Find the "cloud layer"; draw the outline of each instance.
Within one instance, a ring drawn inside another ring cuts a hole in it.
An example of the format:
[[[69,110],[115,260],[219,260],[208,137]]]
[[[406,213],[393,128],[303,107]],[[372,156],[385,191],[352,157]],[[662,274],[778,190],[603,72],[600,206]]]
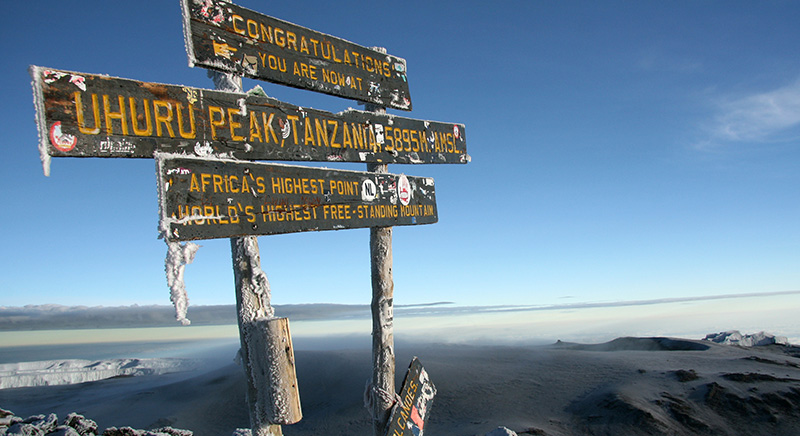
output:
[[[793,130],[800,126],[800,78],[793,83],[768,92],[758,93],[724,101],[719,104],[718,111],[709,128],[709,139],[700,144],[701,148],[725,143],[740,142],[761,142],[784,141],[794,138],[798,134]]]

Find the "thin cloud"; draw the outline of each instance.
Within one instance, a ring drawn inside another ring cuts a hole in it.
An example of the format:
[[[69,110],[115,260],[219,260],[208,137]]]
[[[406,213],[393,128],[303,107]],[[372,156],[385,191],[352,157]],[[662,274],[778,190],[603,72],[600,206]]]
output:
[[[793,140],[792,130],[800,125],[800,79],[791,84],[771,91],[723,101],[719,104],[718,111],[709,126],[707,140],[698,144],[699,149],[729,143],[755,142],[757,143]]]

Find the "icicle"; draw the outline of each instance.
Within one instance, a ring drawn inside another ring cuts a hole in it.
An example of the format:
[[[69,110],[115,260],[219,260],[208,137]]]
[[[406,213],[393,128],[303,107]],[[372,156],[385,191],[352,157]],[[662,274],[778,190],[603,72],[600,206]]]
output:
[[[176,313],[176,319],[183,325],[190,325],[190,320],[186,318],[188,306],[188,297],[185,286],[184,279],[184,274],[185,266],[193,262],[196,253],[200,246],[196,244],[189,242],[182,244],[178,242],[167,242],[168,250],[165,262],[165,266],[167,282],[171,293],[170,299],[175,307]]]
[[[46,177],[50,177],[51,157],[46,148],[40,146],[40,156],[42,163],[43,172]]]
[[[43,98],[39,91],[41,88],[41,67],[31,66],[29,72],[32,77],[32,83],[35,112],[35,119],[39,136],[39,149],[44,175],[50,177],[51,157],[48,150],[48,138],[45,117],[45,108]]]

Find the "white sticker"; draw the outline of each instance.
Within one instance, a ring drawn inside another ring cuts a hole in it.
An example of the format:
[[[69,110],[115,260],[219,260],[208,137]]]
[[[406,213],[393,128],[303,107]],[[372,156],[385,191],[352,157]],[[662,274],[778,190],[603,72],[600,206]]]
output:
[[[211,155],[213,153],[213,149],[208,141],[205,141],[205,143],[197,142],[194,148],[195,153],[199,156],[204,157]]]
[[[281,130],[281,135],[283,139],[287,139],[290,135],[291,131],[291,125],[288,120],[286,120],[279,118],[278,120],[279,126]]]
[[[374,201],[377,195],[377,187],[375,183],[372,179],[365,179],[362,183],[361,188],[361,192],[362,200],[366,202],[370,202]]]
[[[397,185],[398,197],[401,204],[406,206],[410,203],[412,196],[411,186],[409,181],[405,175],[401,175],[398,179]]]
[[[373,131],[375,132],[376,142],[379,144],[383,145],[385,141],[384,136],[384,129],[383,125],[379,124],[374,124],[373,127]]]

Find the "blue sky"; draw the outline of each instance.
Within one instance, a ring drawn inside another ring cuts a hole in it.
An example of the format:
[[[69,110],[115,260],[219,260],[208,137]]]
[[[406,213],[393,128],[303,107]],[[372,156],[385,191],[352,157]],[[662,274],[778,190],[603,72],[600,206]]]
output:
[[[392,2],[264,2],[239,0],[242,6],[367,46],[381,46],[406,59],[414,111],[392,114],[465,124],[470,165],[389,165],[390,172],[436,178],[439,218],[436,224],[394,229],[395,304],[452,301],[462,304],[558,304],[800,290],[800,5],[796,2]],[[178,0],[134,2],[17,2],[0,31],[4,96],[0,109],[3,157],[0,178],[5,213],[0,215],[4,241],[0,246],[0,306],[53,303],[75,305],[170,304],[163,264],[167,246],[157,238],[157,204],[153,161],[146,159],[54,159],[51,177],[42,176],[28,69],[29,64],[155,82],[214,88],[204,69],[187,67]],[[260,237],[262,266],[270,278],[275,304],[321,302],[367,304],[371,299],[367,229]],[[207,240],[185,274],[191,304],[233,304],[235,300],[228,240]],[[259,83],[270,96],[293,104],[336,112],[358,104],[340,98],[246,80],[246,90]],[[344,169],[365,170],[361,164],[342,164]]]

